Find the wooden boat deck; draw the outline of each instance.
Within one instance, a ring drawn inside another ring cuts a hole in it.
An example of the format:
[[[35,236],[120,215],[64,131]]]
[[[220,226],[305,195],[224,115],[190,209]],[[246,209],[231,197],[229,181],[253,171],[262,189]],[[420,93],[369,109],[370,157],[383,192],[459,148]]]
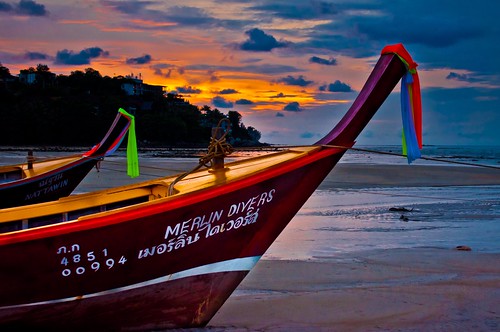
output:
[[[16,208],[3,209],[0,215],[0,233],[4,233],[69,221],[84,220],[86,216],[95,217],[95,213],[110,213],[109,211],[128,207],[135,204],[152,202],[161,199],[170,199],[196,191],[221,185],[235,180],[244,178],[285,162],[287,162],[321,149],[320,145],[295,148],[267,155],[260,156],[244,160],[227,163],[224,169],[217,170],[207,169],[197,171],[189,174],[175,185],[175,192],[172,196],[168,195],[170,185],[178,176],[172,176],[144,182],[127,186],[65,197],[54,202],[37,204]]]
[[[49,172],[65,165],[76,161],[80,159],[82,155],[76,155],[59,158],[47,159],[33,162],[30,169],[27,163],[15,165],[0,166],[0,184],[32,177]]]

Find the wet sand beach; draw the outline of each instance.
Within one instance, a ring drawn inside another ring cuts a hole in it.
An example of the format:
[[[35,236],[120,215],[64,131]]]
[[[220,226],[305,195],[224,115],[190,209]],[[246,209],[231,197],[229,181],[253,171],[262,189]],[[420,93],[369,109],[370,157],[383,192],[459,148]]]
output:
[[[208,331],[253,331],[498,331],[500,326],[500,255],[432,248],[416,248],[412,249],[393,249],[337,255],[318,261],[283,261],[261,260],[210,322]]]

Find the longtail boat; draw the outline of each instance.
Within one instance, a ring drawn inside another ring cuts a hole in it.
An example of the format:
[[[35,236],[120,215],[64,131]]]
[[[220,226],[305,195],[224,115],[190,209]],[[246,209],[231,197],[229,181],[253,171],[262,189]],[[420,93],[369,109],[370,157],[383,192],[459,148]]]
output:
[[[130,126],[132,118],[129,113],[118,112],[117,116],[101,142],[85,153],[55,158],[36,160],[30,154],[26,163],[12,165],[0,166],[0,208],[20,206],[56,200],[62,197],[70,195],[97,163],[114,152],[118,148]]]
[[[99,330],[134,331],[205,326],[337,163],[402,77],[416,66],[402,45],[398,44],[385,49],[359,95],[344,117],[332,131],[314,145],[287,149],[262,156],[226,163],[220,167],[201,168],[178,176],[160,178],[117,188],[69,196],[58,201],[0,210],[0,224],[4,230],[0,237],[0,330],[43,330],[58,331]]]

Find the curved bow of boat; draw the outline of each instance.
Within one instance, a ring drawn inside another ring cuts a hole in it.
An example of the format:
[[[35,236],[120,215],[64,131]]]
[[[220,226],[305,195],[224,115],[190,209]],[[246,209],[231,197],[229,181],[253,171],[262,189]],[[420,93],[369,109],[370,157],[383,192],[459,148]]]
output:
[[[21,206],[49,201],[70,195],[82,180],[101,159],[113,153],[120,145],[125,135],[132,125],[133,116],[125,112],[120,111],[106,134],[100,143],[96,145],[86,153],[42,160],[15,165],[11,165],[0,167],[0,209],[16,206]]]
[[[134,117],[130,114],[121,109],[116,116],[114,121],[108,131],[99,144],[95,145],[92,149],[85,153],[84,155],[88,157],[102,157],[107,156],[111,154],[117,150],[124,138],[127,132],[131,126],[133,121],[134,121]]]
[[[407,70],[406,65],[399,55],[383,53],[356,101],[338,125],[314,146],[296,147],[266,155],[227,163],[223,169],[198,170],[185,176],[176,185],[176,194],[169,195],[169,187],[176,177],[167,177],[96,192],[71,196],[52,202],[2,210],[0,214],[0,240],[0,263],[4,272],[0,276],[0,329],[100,330],[161,330],[172,328],[204,326],[216,312],[258,260],[262,256],[338,162],[347,148],[320,146],[329,144],[350,146]],[[93,156],[105,153],[124,134],[127,120],[125,114],[118,116],[115,124],[101,144],[88,153]]]
[[[391,51],[387,52],[388,47],[383,50],[381,56],[378,61],[359,94],[350,108],[344,116],[339,122],[328,134],[314,144],[316,145],[333,145],[345,147],[351,147],[361,132],[389,95],[399,81],[405,74],[408,70],[405,63],[402,59],[405,59],[407,63],[414,63],[402,44],[392,45],[392,50],[397,49],[397,53]]]

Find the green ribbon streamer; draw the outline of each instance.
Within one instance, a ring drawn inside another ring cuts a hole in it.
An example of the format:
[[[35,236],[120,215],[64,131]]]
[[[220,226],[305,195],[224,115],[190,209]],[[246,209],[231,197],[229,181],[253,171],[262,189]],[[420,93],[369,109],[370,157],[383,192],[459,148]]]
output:
[[[140,175],[139,168],[137,145],[135,129],[135,117],[120,107],[119,112],[131,118],[131,122],[128,131],[127,156],[127,175],[134,178]]]

